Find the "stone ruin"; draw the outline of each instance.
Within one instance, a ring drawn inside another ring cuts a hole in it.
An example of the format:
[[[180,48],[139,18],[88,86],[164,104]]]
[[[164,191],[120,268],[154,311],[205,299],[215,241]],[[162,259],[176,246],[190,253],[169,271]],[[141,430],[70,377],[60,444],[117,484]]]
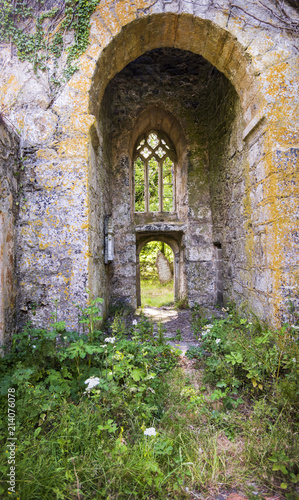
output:
[[[165,255],[159,250],[158,250],[157,254],[156,263],[157,271],[159,280],[161,284],[165,284],[170,282],[173,278],[173,274],[171,268],[170,263]]]
[[[49,98],[45,78],[34,73],[31,63],[21,62],[9,44],[1,44],[0,98],[2,117],[0,124],[0,325],[2,342],[29,319],[37,326],[49,327],[54,299],[58,299],[58,317],[71,328],[77,327],[77,305],[86,303],[88,289],[93,297],[103,297],[103,314],[112,303],[134,308],[141,304],[139,257],[141,249],[150,241],[166,242],[174,252],[174,291],[176,299],[187,297],[190,306],[199,303],[203,306],[231,301],[276,326],[287,318],[289,301],[298,306],[298,171],[298,9],[293,1],[284,2],[284,18],[272,16],[279,2],[265,0],[264,7],[256,0],[248,12],[248,1],[236,0],[233,8],[227,0],[158,0],[102,0],[91,17],[89,46],[78,62],[79,68],[54,100]],[[170,145],[172,207],[165,210],[163,190],[170,189],[156,152],[149,147],[140,163],[141,180],[136,178],[137,149],[153,130],[163,146]],[[153,209],[149,198],[143,212],[134,210],[137,182],[144,182],[145,196],[154,188],[154,174],[159,180],[158,206]]]

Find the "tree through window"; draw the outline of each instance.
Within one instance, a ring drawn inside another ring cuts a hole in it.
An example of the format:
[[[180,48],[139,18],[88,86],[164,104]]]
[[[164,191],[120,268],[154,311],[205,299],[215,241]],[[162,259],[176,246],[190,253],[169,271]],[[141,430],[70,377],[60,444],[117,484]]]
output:
[[[171,212],[175,210],[175,152],[171,142],[165,134],[159,131],[151,131],[139,138],[135,149],[134,160],[135,209],[135,212]]]

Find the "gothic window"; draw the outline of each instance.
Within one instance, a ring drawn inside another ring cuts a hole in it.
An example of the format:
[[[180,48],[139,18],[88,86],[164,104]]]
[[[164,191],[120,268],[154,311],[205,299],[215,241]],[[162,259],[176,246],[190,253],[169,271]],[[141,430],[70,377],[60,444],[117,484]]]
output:
[[[175,209],[175,161],[176,157],[173,145],[167,136],[163,133],[159,131],[151,131],[141,137],[137,142],[134,155],[134,177],[135,199],[135,212],[173,212]]]

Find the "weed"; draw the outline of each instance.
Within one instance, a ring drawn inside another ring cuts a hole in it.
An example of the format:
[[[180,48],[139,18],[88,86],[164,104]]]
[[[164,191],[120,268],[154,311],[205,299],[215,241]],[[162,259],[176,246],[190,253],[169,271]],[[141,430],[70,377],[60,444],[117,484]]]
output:
[[[188,297],[185,296],[180,299],[176,301],[174,307],[177,309],[187,309],[189,308]]]
[[[25,330],[14,337],[11,351],[5,353],[0,365],[1,409],[0,430],[3,437],[7,431],[7,389],[14,387],[16,398],[16,430],[17,442],[16,457],[18,466],[17,487],[18,497],[29,499],[95,498],[182,499],[192,495],[215,496],[222,488],[243,487],[253,478],[263,498],[265,491],[282,492],[288,500],[295,499],[295,486],[298,481],[298,428],[296,420],[297,390],[298,392],[296,329],[289,325],[277,332],[258,328],[233,313],[225,319],[203,324],[201,331],[201,346],[188,353],[191,358],[195,352],[200,368],[189,369],[188,376],[177,366],[178,353],[164,342],[164,324],[158,326],[158,337],[153,335],[153,324],[143,316],[128,326],[118,314],[106,333],[95,327],[99,312],[96,302],[84,308],[85,332],[67,331],[55,313],[50,331],[27,326]],[[8,470],[6,439],[4,436],[0,464],[1,474],[6,477]],[[8,483],[4,479],[0,484],[0,497],[6,499]]]

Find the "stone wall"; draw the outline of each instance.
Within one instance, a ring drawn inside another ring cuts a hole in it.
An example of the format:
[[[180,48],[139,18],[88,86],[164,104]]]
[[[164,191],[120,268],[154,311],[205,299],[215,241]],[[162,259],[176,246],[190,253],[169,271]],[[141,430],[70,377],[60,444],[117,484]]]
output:
[[[104,111],[103,95],[115,76],[144,53],[157,49],[173,48],[199,55],[219,72],[225,88],[216,87],[217,78],[211,73],[211,88],[199,105],[200,113],[187,107],[170,95],[166,95],[167,109],[180,119],[188,144],[189,177],[187,190],[191,206],[186,221],[188,235],[184,236],[186,273],[189,283],[196,277],[188,291],[190,301],[210,301],[215,291],[210,278],[216,274],[213,243],[223,244],[223,280],[225,293],[250,307],[259,315],[277,325],[286,316],[288,300],[298,300],[298,240],[297,235],[298,187],[298,93],[296,84],[298,72],[298,39],[289,31],[282,31],[267,9],[256,5],[247,15],[245,0],[236,0],[232,9],[228,0],[205,2],[189,1],[105,0],[100,2],[91,20],[90,45],[79,61],[79,69],[52,103],[47,92],[46,74],[35,75],[29,63],[21,63],[8,45],[1,48],[0,104],[20,133],[24,164],[21,183],[24,187],[24,201],[20,215],[17,250],[18,274],[18,293],[17,308],[20,324],[31,318],[36,324],[48,326],[54,309],[53,300],[59,299],[59,319],[68,319],[70,328],[77,325],[77,311],[74,303],[85,303],[88,287],[92,295],[101,295],[108,299],[118,294],[118,286],[133,277],[136,261],[133,227],[123,230],[122,221],[130,222],[130,136],[124,132],[117,140],[118,117],[112,129],[109,113]],[[122,254],[117,253],[115,263],[123,266],[121,281],[115,276],[111,265],[105,267],[103,249],[103,216],[113,212],[118,223],[115,232],[128,245]],[[128,125],[131,131],[141,109],[136,107]],[[198,247],[211,251],[207,261],[198,252]],[[298,11],[285,6],[291,18],[298,19]],[[209,177],[222,180],[219,185],[208,185]],[[127,281],[127,297],[133,297],[134,289]],[[219,98],[220,118],[212,109]],[[124,170],[129,184],[119,184]],[[119,203],[111,179],[119,186]],[[211,116],[210,125],[201,118]],[[216,135],[209,141],[213,128]],[[228,102],[220,101],[226,94]],[[242,133],[242,148],[238,141]],[[273,2],[265,4],[274,9]],[[117,149],[111,150],[112,141]],[[151,102],[158,98],[152,95]]]
[[[19,197],[18,186],[18,178],[20,171],[20,165],[18,155],[19,143],[18,138],[15,132],[9,129],[1,119],[0,126],[0,344],[8,342],[12,334],[15,330],[15,295],[16,291],[15,282],[16,278],[15,273],[15,238],[16,234],[15,230],[18,208]]]
[[[129,148],[131,132],[141,113],[145,127],[148,121],[155,123],[149,116],[154,109],[165,110],[181,123],[180,140],[184,143],[186,162],[178,160],[178,184],[184,185],[183,178],[187,180],[178,202],[176,220],[172,215],[160,214],[160,220],[187,223],[183,238],[184,252],[184,270],[186,277],[186,287],[189,303],[215,304],[217,294],[216,277],[218,273],[215,260],[214,242],[222,242],[224,259],[224,300],[234,299],[239,304],[244,303],[246,294],[241,291],[245,285],[242,265],[250,271],[245,249],[246,243],[245,235],[247,222],[244,218],[245,191],[242,187],[246,173],[244,163],[244,144],[242,139],[243,119],[237,94],[227,79],[200,56],[176,49],[157,49],[145,54],[131,63],[110,82],[104,95],[105,113],[103,107],[100,114],[106,125],[104,140],[110,145],[112,197],[112,203],[116,228],[116,258],[111,267],[114,280],[114,299],[127,297],[127,302],[134,304],[136,276],[134,253],[134,226],[141,217],[132,216],[133,193],[131,180],[133,175]],[[166,120],[160,110],[161,116],[157,126],[165,131]],[[158,222],[159,217],[153,214],[145,223]],[[124,234],[130,234],[131,250],[128,258],[128,243]],[[132,263],[129,273],[128,260]],[[180,145],[178,138],[174,144]],[[124,199],[127,207],[124,211]]]

